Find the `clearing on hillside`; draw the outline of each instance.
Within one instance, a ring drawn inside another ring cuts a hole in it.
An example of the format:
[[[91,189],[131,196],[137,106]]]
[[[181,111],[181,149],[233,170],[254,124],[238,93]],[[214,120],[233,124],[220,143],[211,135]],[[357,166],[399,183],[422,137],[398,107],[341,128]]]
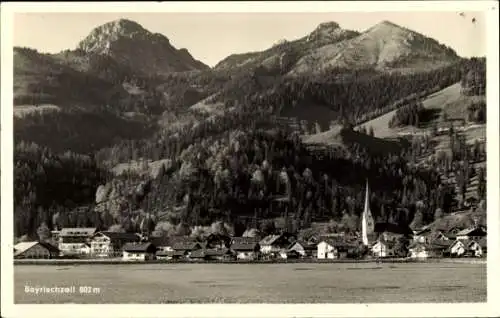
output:
[[[449,122],[453,122],[454,126],[463,126],[458,128],[466,137],[467,143],[473,143],[475,139],[485,139],[485,134],[486,124],[465,124],[467,115],[467,107],[470,103],[484,100],[484,96],[465,96],[461,94],[461,87],[460,83],[456,83],[427,97],[423,102],[424,107],[435,112],[437,116],[422,127],[407,126],[395,128],[389,128],[389,122],[397,110],[392,111],[358,126],[355,128],[360,128],[363,126],[367,128],[373,127],[375,137],[382,138],[389,138],[402,137],[406,135],[416,135],[426,133],[432,125],[437,124],[442,126],[450,124],[443,121],[442,114],[446,113]],[[437,137],[439,144],[441,144],[441,139]],[[441,145],[440,148],[447,146]]]

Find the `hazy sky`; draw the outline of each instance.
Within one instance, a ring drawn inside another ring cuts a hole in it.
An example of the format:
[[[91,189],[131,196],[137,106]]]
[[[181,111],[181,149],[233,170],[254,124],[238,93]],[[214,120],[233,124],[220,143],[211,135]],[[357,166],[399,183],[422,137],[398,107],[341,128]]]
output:
[[[465,17],[460,16],[458,12],[380,12],[366,13],[352,12],[330,13],[128,13],[117,13],[16,13],[14,17],[14,30],[13,40],[15,46],[28,46],[43,52],[58,52],[64,49],[74,49],[81,40],[95,27],[107,22],[121,18],[126,18],[137,22],[150,31],[164,34],[176,48],[187,48],[194,57],[211,66],[231,54],[262,50],[269,47],[281,39],[293,40],[312,32],[320,22],[335,21],[344,29],[363,31],[383,20],[387,20],[433,38],[453,48],[463,57],[486,55],[486,23],[484,15],[479,12],[465,12]],[[476,17],[477,23],[471,23],[472,17]]]

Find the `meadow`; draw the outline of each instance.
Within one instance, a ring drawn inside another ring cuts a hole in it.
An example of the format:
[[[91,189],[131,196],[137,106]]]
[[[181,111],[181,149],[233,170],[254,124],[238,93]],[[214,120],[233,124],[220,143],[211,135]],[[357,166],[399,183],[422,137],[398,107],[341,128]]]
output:
[[[227,303],[361,303],[476,302],[486,302],[486,264],[454,263],[378,263],[268,264],[141,264],[105,265],[14,265],[15,303]],[[37,295],[25,292],[25,286],[38,287],[76,287],[76,293],[56,294],[42,293]],[[79,293],[79,286],[88,286],[89,293]]]

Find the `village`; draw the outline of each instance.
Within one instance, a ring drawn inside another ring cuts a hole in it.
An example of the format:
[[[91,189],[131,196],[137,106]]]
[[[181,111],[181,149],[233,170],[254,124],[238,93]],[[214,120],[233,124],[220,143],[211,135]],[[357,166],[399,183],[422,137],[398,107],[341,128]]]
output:
[[[448,231],[434,230],[426,228],[416,231],[390,224],[376,223],[373,233],[367,236],[373,240],[366,247],[361,241],[359,235],[349,235],[341,233],[317,236],[313,235],[306,240],[285,232],[260,238],[256,237],[234,237],[218,234],[211,234],[202,242],[189,237],[165,237],[147,236],[137,233],[121,233],[105,231],[98,231],[94,228],[64,228],[59,231],[53,231],[53,240],[58,242],[57,246],[46,242],[35,241],[18,243],[14,248],[14,259],[57,259],[61,258],[94,260],[103,259],[130,261],[147,261],[154,260],[177,261],[247,261],[296,259],[309,260],[370,259],[393,258],[421,259],[455,257],[485,257],[487,252],[486,227],[479,226],[463,229],[454,228]],[[406,246],[400,242],[407,240]]]

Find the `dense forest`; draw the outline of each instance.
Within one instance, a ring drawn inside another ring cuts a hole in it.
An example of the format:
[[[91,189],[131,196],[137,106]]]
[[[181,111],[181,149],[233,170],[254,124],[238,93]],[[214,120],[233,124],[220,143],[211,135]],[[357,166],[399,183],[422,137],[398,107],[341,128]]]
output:
[[[466,66],[455,65],[444,69],[417,74],[380,74],[367,70],[349,74],[333,72],[317,78],[279,78],[260,72],[234,77],[228,83],[224,74],[212,79],[209,71],[192,74],[183,74],[164,79],[163,86],[183,88],[179,94],[161,95],[158,88],[149,89],[145,83],[137,85],[152,92],[122,101],[117,111],[112,108],[99,114],[89,113],[83,116],[67,111],[38,115],[30,115],[15,122],[15,234],[34,236],[39,227],[90,226],[106,229],[112,226],[128,231],[151,231],[157,228],[168,228],[181,232],[222,221],[229,225],[239,234],[254,227],[266,233],[283,229],[291,231],[306,228],[316,221],[336,223],[341,229],[352,232],[358,230],[366,181],[372,186],[371,207],[376,219],[407,225],[412,222],[426,224],[448,212],[457,204],[455,187],[442,182],[441,175],[456,172],[459,194],[463,196],[468,180],[476,175],[479,181],[478,199],[485,199],[485,171],[472,169],[468,160],[480,160],[485,157],[485,150],[480,145],[468,146],[452,129],[449,133],[451,152],[438,154],[426,168],[416,166],[416,158],[431,150],[430,140],[413,140],[412,148],[401,148],[400,153],[370,153],[362,144],[346,145],[343,150],[327,149],[319,154],[306,146],[290,127],[278,125],[275,118],[289,107],[303,107],[307,112],[307,104],[327,105],[347,129],[389,109],[404,106],[396,113],[397,125],[418,125],[422,117],[419,98],[458,81],[468,74]],[[157,108],[149,113],[153,116],[170,107],[172,112],[187,113],[175,105],[186,106],[195,100],[213,93],[216,88],[221,88],[221,95],[213,97],[224,100],[228,111],[218,117],[193,112],[187,125],[160,128],[146,120],[129,120],[117,115],[121,112]],[[142,159],[147,160],[170,159],[172,164],[161,168],[157,177],[127,173],[112,177],[108,171],[117,164]],[[110,193],[103,201],[115,200],[112,210],[95,201],[99,186],[105,185],[117,196],[110,199]],[[481,121],[481,107],[469,110],[475,121]]]
[[[23,166],[37,163],[34,169],[40,171],[35,175],[28,175],[30,168],[16,169],[16,182],[32,185],[26,188],[19,187],[16,197],[17,234],[32,233],[41,220],[54,227],[53,216],[57,211],[59,222],[67,226],[90,224],[105,228],[117,223],[127,230],[144,230],[144,218],[153,224],[145,227],[152,231],[161,216],[163,225],[193,227],[198,225],[207,226],[217,221],[223,221],[241,230],[252,228],[269,231],[269,220],[282,219],[282,226],[291,231],[307,227],[314,221],[335,221],[347,231],[357,231],[367,179],[372,189],[371,208],[376,218],[402,224],[410,223],[418,211],[424,224],[433,221],[437,211],[449,211],[453,203],[454,189],[441,184],[437,171],[423,171],[411,167],[405,158],[411,158],[410,154],[379,156],[368,155],[364,149],[357,147],[350,149],[352,157],[346,158],[342,152],[329,151],[327,156],[316,156],[301,143],[298,136],[284,130],[269,131],[259,129],[224,133],[220,138],[213,137],[194,143],[180,154],[177,161],[168,169],[164,168],[156,179],[130,174],[114,179],[112,189],[122,181],[135,187],[139,184],[146,184],[140,195],[125,194],[123,202],[112,215],[109,211],[97,212],[93,199],[98,184],[106,184],[106,175],[91,161],[70,155],[55,157],[45,150],[30,150],[35,146],[24,146],[19,149],[26,156],[17,158],[17,162],[28,161]],[[63,184],[73,195],[63,192],[56,192]],[[72,164],[54,167],[53,162],[68,162]],[[88,202],[79,210],[75,208],[84,201]],[[64,172],[67,181],[57,175]],[[48,181],[48,174],[57,178]],[[23,199],[32,196],[30,202]]]

